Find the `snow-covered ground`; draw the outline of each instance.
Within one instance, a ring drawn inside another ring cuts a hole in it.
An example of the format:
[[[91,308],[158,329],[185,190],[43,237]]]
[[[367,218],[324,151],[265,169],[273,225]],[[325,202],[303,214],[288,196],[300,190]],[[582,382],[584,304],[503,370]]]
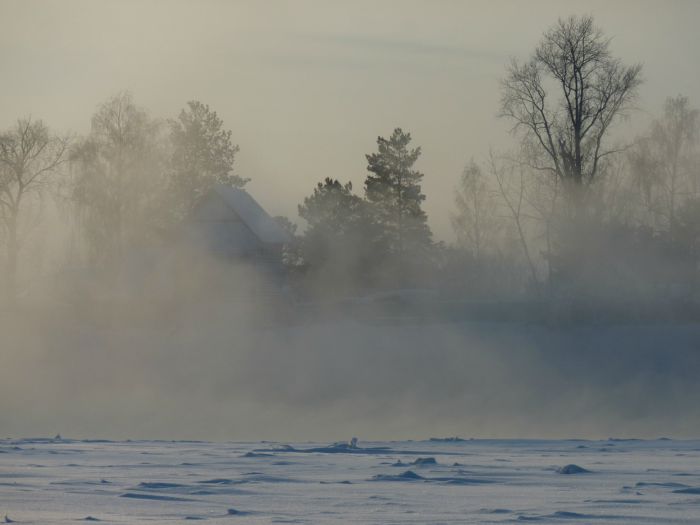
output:
[[[500,523],[527,521],[547,523],[700,523],[700,441],[642,440],[571,441],[503,440],[360,442],[357,448],[310,443],[232,443],[140,441],[14,440],[0,440],[0,519],[27,524],[48,524],[84,522],[161,524],[198,520],[213,524],[254,523]]]

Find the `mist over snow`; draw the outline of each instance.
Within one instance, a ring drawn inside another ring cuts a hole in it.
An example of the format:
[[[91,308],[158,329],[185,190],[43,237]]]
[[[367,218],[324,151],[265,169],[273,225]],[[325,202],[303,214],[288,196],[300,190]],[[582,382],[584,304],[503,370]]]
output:
[[[451,324],[387,325],[337,320],[293,326],[257,327],[215,309],[190,312],[168,328],[121,321],[110,326],[100,326],[46,312],[33,320],[39,328],[15,317],[10,335],[3,325],[5,347],[15,350],[4,357],[0,383],[0,424],[7,435],[65,435],[94,438],[229,439],[334,440],[356,435],[376,439],[405,439],[456,435],[468,437],[626,437],[697,436],[700,392],[697,382],[700,360],[697,351],[700,330],[696,325],[550,326],[492,322]]]

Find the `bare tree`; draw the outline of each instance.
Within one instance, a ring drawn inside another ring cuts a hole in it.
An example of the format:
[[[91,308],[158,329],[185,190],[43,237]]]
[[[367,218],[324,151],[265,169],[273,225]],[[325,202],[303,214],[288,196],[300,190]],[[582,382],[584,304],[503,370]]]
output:
[[[526,173],[522,164],[514,163],[505,164],[499,161],[493,151],[490,151],[488,166],[490,173],[496,180],[500,194],[516,229],[519,242],[526,260],[534,288],[540,292],[540,282],[536,266],[531,253],[525,226],[525,221],[528,217],[526,210],[527,203],[526,194],[527,190]]]
[[[31,198],[37,196],[59,170],[60,166],[65,162],[69,138],[53,135],[42,121],[25,118],[18,120],[14,127],[0,135],[0,225],[4,234],[6,263],[5,271],[7,295],[10,301],[15,301],[17,290],[17,267],[18,257],[23,241],[20,229],[20,218]]]
[[[543,251],[539,251],[547,264],[547,282],[551,287],[552,281],[552,258],[555,243],[557,219],[561,211],[561,184],[559,179],[547,176],[541,172],[526,174],[527,166],[518,162],[518,193],[522,192],[524,201],[527,205],[528,210],[527,214],[520,212],[524,217],[532,219],[537,225],[544,244]]]
[[[485,251],[492,247],[501,228],[501,222],[496,203],[496,192],[490,185],[487,177],[479,165],[472,160],[464,169],[455,192],[455,198],[456,212],[451,215],[452,226],[460,246],[470,252],[477,264],[481,263]]]
[[[564,183],[572,195],[580,194],[576,190],[593,181],[600,170],[602,159],[615,151],[606,145],[606,136],[612,124],[630,108],[641,82],[641,65],[626,66],[610,53],[610,41],[595,24],[591,16],[561,18],[553,28],[546,32],[530,60],[524,63],[512,60],[502,85],[501,115],[514,122],[513,132],[519,132],[531,154],[530,163],[533,168],[549,172]]]
[[[157,221],[154,210],[158,207],[159,191],[163,185],[166,157],[162,140],[163,127],[160,122],[151,119],[145,110],[136,106],[130,93],[122,92],[112,97],[99,106],[93,118],[90,136],[75,145],[71,153],[71,164],[74,177],[72,195],[81,228],[87,244],[89,260],[94,264],[105,264],[110,261],[117,261],[125,244],[147,235]]]
[[[700,196],[700,178],[698,137],[700,136],[700,111],[691,107],[688,97],[679,95],[665,100],[664,115],[653,122],[649,133],[640,139],[630,154],[630,159],[634,177],[641,192],[643,204],[651,217],[653,225],[663,227],[673,234],[677,221],[677,211],[686,199]]]

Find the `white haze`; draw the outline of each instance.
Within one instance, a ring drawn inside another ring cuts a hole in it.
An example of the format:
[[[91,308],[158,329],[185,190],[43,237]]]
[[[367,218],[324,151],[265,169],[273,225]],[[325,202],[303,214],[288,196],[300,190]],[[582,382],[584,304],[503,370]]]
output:
[[[18,309],[0,308],[0,428],[6,436],[55,435],[96,438],[335,440],[357,436],[375,439],[409,439],[436,436],[493,437],[691,437],[700,432],[700,327],[696,324],[584,324],[390,319],[391,313],[367,306],[366,317],[346,316],[340,304],[273,304],[234,294],[230,284],[256,281],[255,269],[222,267],[215,261],[191,275],[171,273],[157,265],[145,274],[92,282],[88,302],[63,288],[64,280],[34,278]],[[153,117],[174,116],[187,100],[200,99],[218,112],[240,146],[236,173],[252,179],[247,189],[272,214],[296,218],[296,206],[324,176],[354,181],[358,190],[366,173],[365,154],[374,150],[376,138],[404,126],[424,152],[418,166],[425,174],[426,211],[438,239],[448,238],[452,190],[467,159],[511,143],[505,123],[496,119],[499,81],[509,56],[525,56],[556,18],[582,9],[574,2],[233,2],[4,2],[0,4],[1,129],[25,114],[44,119],[54,129],[85,133],[97,105],[119,90],[128,88]],[[699,3],[591,2],[584,7],[614,39],[613,52],[627,63],[643,61],[646,79],[638,105],[657,115],[665,98],[678,92],[698,95]],[[47,209],[48,220],[31,242],[46,248],[41,258],[27,245],[20,270],[25,275],[58,254],[69,239],[61,214]],[[627,125],[632,132],[649,120],[642,111]]]
[[[17,312],[4,311],[1,323],[3,354],[0,370],[0,427],[7,436],[62,435],[90,438],[333,440],[358,435],[374,439],[407,439],[457,435],[468,437],[691,437],[700,431],[700,389],[698,385],[700,327],[696,325],[609,325],[556,323],[391,321],[390,312],[366,306],[367,317],[348,318],[337,305],[298,305],[286,310],[273,302],[242,295],[238,283],[254,283],[255,270],[223,268],[213,262],[189,281],[151,274],[146,281],[110,282],[121,292],[121,300],[113,290],[94,290],[85,307],[53,290]]]

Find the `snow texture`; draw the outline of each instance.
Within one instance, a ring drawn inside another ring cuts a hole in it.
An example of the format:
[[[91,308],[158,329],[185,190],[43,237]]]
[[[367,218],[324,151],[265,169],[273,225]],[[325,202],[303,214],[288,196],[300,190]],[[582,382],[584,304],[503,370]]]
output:
[[[644,440],[567,441],[523,440],[470,440],[438,439],[408,442],[331,444],[223,443],[177,441],[98,441],[42,439],[0,440],[0,513],[6,523],[54,525],[76,522],[97,522],[109,524],[168,524],[197,520],[208,524],[335,523],[383,524],[388,523],[509,523],[514,522],[616,524],[700,523],[700,441]]]

